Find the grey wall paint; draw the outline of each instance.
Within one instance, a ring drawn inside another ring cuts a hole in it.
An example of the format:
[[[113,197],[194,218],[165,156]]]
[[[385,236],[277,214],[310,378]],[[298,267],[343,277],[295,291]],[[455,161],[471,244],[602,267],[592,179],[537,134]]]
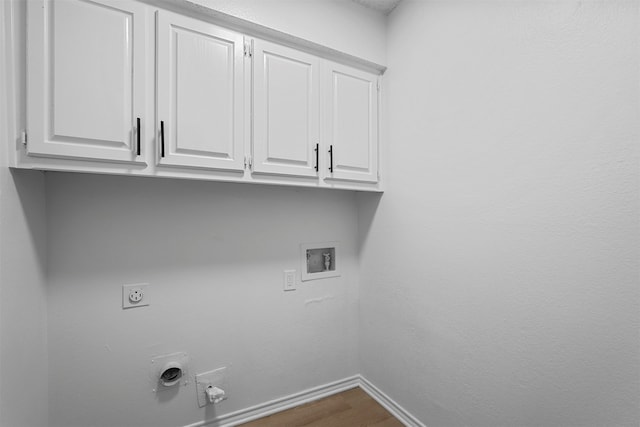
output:
[[[9,171],[7,152],[10,143],[15,141],[24,121],[21,98],[17,100],[17,108],[9,104],[22,87],[22,63],[11,64],[7,52],[11,51],[13,41],[19,46],[24,46],[24,36],[11,37],[11,7],[14,2],[5,1],[0,4],[0,65],[0,148],[0,179],[0,425],[10,427],[42,427],[47,425],[48,407],[47,390],[46,299],[45,277],[46,261],[46,236],[45,190],[44,179],[41,173],[30,171]],[[18,78],[15,84],[8,79],[15,73]],[[15,20],[13,24],[20,26],[20,20]]]
[[[351,1],[339,0],[195,0],[193,1],[225,13],[291,34],[379,64],[386,64],[386,31],[386,20],[383,14],[375,10],[366,8]]]
[[[637,426],[639,421],[639,212],[639,21],[637,1],[593,2],[403,1],[389,18],[387,96],[389,155],[387,190],[374,214],[376,199],[361,196],[361,350],[363,374],[430,426]]]
[[[72,174],[50,174],[47,179],[49,283],[50,422],[52,426],[174,426],[188,424],[251,406],[357,374],[358,297],[357,210],[353,192],[315,191],[235,184]],[[190,375],[228,366],[231,398],[215,407],[197,409],[195,385],[154,395],[149,380],[152,356],[185,350],[191,357]],[[283,292],[283,269],[300,270],[300,242],[341,241],[341,277],[299,284],[297,291]],[[121,310],[121,284],[150,282],[150,307]]]
[[[39,427],[47,425],[48,410],[47,387],[46,282],[45,278],[46,260],[46,222],[44,200],[44,180],[41,173],[30,171],[11,172],[6,166],[0,168],[0,342],[2,352],[0,363],[0,425],[10,427]]]

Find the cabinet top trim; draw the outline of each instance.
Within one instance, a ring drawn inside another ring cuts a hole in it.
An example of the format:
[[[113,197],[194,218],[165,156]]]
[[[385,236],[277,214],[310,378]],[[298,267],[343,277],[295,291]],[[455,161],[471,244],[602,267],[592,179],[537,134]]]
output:
[[[379,74],[383,74],[387,67],[325,46],[296,36],[273,29],[256,23],[221,12],[190,0],[139,0],[144,3],[215,24],[255,37],[282,44],[327,59]]]

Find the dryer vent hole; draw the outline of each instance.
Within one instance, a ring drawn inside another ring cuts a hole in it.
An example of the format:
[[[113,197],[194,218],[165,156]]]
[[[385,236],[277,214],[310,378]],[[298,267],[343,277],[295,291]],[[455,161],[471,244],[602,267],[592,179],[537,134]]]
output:
[[[179,379],[182,375],[182,371],[181,369],[176,367],[173,367],[168,369],[162,373],[161,378],[162,382],[166,384],[168,383],[172,383]]]

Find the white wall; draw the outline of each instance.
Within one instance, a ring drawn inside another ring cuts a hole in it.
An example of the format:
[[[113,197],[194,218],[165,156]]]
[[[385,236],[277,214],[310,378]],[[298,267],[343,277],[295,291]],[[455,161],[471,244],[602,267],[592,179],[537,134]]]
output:
[[[50,174],[47,179],[49,279],[49,329],[51,426],[176,426],[196,422],[357,374],[358,270],[356,247],[357,215],[354,194],[347,192],[314,191],[233,184],[66,174]],[[219,412],[197,408],[194,383],[175,393],[152,394],[149,378],[152,356],[186,350],[192,359],[191,374],[229,366],[232,397],[217,408]],[[299,243],[340,240],[343,246],[342,277],[300,284],[298,290],[284,293],[282,289],[283,269],[300,269]],[[152,306],[121,310],[121,285],[149,282]]]
[[[47,425],[48,406],[47,397],[46,299],[45,285],[46,247],[44,180],[41,173],[28,171],[11,172],[8,167],[7,149],[0,149],[0,427],[39,427]],[[20,108],[15,110],[8,107],[15,88],[21,85],[8,82],[14,70],[6,54],[12,42],[23,43],[24,39],[19,37],[14,40],[10,35],[11,2],[1,2],[0,7],[0,70],[0,147],[7,147],[16,140],[16,129],[25,121]]]
[[[50,426],[177,426],[197,422],[357,374],[358,314],[357,208],[354,193],[201,182],[53,173],[47,175],[48,285],[49,306]],[[220,10],[372,60],[383,61],[385,22],[380,15],[348,2],[311,2],[268,1],[268,7],[257,1],[220,3]],[[216,408],[197,409],[195,384],[156,396],[151,390],[149,375],[153,355],[185,351],[191,356],[191,375],[223,366],[230,367],[231,398]],[[300,269],[299,243],[341,240],[343,253],[341,277],[301,284],[295,292],[282,292],[283,269]],[[150,282],[151,307],[121,310],[121,284]],[[352,25],[358,25],[366,35],[351,37]]]
[[[0,376],[0,427],[35,427],[46,426],[48,413],[47,383],[46,290],[45,286],[46,242],[44,195],[44,180],[42,174],[33,171],[10,173],[4,158],[0,166]]]
[[[386,34],[385,30],[386,20],[384,15],[374,10],[366,8],[349,0],[195,0],[195,2],[234,16],[244,19],[312,41],[367,60],[381,64],[386,64]]]
[[[389,21],[387,85],[390,149],[387,190],[374,214],[375,198],[361,196],[361,343],[363,374],[430,426],[637,426],[640,419],[639,343],[639,204],[638,143],[640,123],[639,11],[637,1],[403,1]]]

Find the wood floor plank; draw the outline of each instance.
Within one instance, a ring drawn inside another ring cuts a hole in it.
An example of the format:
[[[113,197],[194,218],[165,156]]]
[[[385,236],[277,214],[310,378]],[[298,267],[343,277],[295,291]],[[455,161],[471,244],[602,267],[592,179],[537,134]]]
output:
[[[324,418],[332,414],[339,413],[352,408],[342,399],[331,396],[331,397],[310,403],[285,411],[255,421],[242,425],[249,427],[303,426]]]
[[[353,406],[355,406],[367,401],[371,401],[372,399],[371,397],[358,387],[357,387],[350,390],[348,390],[339,394],[346,402]]]
[[[404,427],[404,425],[398,420],[394,417],[390,417],[378,423],[371,425],[367,427]]]
[[[369,401],[362,402],[360,405],[353,407],[349,410],[331,414],[327,417],[316,421],[308,425],[308,427],[339,426],[369,426],[385,420],[392,416],[390,413],[371,398]]]
[[[356,388],[285,411],[244,424],[243,427],[348,427],[402,427],[403,425],[386,410],[360,388]]]

